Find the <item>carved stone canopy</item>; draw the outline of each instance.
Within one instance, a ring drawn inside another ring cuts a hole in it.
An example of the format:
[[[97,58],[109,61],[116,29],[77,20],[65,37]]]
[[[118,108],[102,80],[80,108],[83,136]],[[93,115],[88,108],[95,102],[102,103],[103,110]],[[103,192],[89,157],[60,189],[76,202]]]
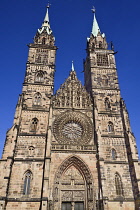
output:
[[[53,133],[57,141],[61,144],[65,144],[84,145],[90,142],[91,139],[93,135],[93,126],[91,120],[84,114],[78,111],[66,111],[58,116],[54,122],[53,125]]]

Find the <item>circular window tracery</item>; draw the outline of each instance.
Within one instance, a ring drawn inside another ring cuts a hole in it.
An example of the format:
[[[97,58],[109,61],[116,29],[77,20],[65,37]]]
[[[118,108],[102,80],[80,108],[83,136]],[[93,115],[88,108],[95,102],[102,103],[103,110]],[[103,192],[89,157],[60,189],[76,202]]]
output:
[[[62,134],[68,138],[71,139],[76,139],[81,137],[82,135],[83,129],[81,125],[75,122],[69,122],[65,124],[62,130]]]
[[[88,144],[92,137],[92,123],[90,119],[84,114],[80,112],[68,111],[70,112],[66,112],[59,115],[54,122],[53,127],[53,132],[56,139],[60,144]]]

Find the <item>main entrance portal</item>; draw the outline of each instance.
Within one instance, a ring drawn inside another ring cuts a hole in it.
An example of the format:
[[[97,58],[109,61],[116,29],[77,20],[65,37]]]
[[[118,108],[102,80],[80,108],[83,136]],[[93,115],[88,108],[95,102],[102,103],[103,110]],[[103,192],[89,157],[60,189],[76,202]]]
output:
[[[63,205],[62,206],[74,204],[71,202],[74,202],[76,202],[74,206],[75,206],[75,208],[71,210],[78,209],[80,209],[76,206],[79,206],[84,203],[86,202],[86,186],[84,178],[82,176],[78,170],[72,165],[66,170],[62,176],[60,188],[61,197],[61,201]],[[72,204],[64,203],[64,202],[70,202]],[[80,202],[81,202],[82,200],[82,203],[77,203]]]
[[[93,184],[92,179],[90,173],[84,163],[76,157],[72,157],[67,160],[61,165],[57,174],[56,175],[54,191],[54,209],[57,210],[59,209],[64,210],[88,210],[93,209],[94,204],[93,199]]]

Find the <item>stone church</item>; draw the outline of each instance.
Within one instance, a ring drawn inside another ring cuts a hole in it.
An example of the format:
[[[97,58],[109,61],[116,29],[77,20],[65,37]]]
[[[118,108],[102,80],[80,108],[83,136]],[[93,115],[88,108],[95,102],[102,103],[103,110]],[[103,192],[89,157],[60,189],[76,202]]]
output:
[[[0,161],[0,210],[118,210],[136,210],[140,209],[140,195],[139,191],[140,185],[140,166],[135,138],[131,130],[128,114],[125,104],[120,94],[115,61],[115,52],[112,42],[109,49],[105,35],[101,33],[99,26],[94,13],[94,17],[91,35],[87,40],[86,57],[84,61],[84,87],[78,79],[73,64],[69,76],[56,93],[53,93],[54,85],[55,61],[57,48],[55,45],[55,40],[49,22],[48,7],[43,24],[37,31],[33,43],[29,44],[29,51],[23,88],[16,107],[13,125],[7,132],[2,157]]]

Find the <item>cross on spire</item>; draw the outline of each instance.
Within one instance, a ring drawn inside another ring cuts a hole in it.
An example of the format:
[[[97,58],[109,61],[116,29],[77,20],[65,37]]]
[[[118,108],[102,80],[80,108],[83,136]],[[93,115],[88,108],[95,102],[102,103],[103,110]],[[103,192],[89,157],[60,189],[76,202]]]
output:
[[[49,8],[51,5],[48,1],[48,3],[46,7]]]
[[[96,11],[95,7],[93,5],[93,8],[91,9],[94,14]]]

